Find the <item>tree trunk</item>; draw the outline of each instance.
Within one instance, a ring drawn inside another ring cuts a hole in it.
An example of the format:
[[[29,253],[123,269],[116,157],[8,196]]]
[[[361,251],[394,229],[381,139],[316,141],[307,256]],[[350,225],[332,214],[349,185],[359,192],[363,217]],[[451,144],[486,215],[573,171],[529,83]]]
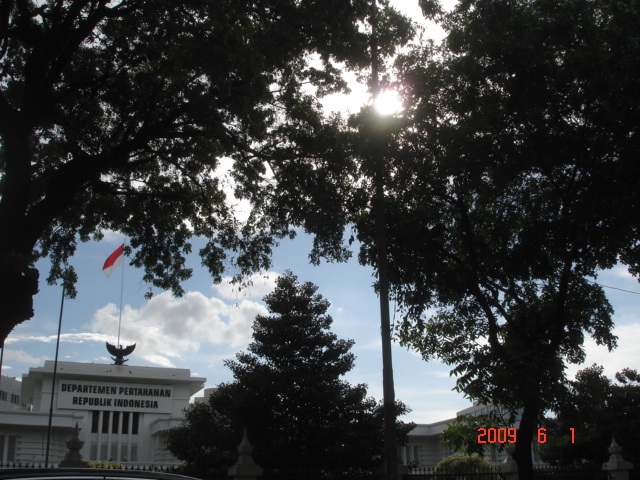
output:
[[[11,253],[0,252],[0,344],[4,342],[15,326],[29,319],[34,315],[33,304],[33,296],[38,293],[38,286],[39,274],[36,268],[22,256]]]
[[[517,464],[518,468],[518,476],[519,480],[534,480],[532,452],[532,444],[535,438],[537,427],[537,410],[535,401],[525,404],[520,425],[517,431],[517,439],[516,446],[513,457]]]

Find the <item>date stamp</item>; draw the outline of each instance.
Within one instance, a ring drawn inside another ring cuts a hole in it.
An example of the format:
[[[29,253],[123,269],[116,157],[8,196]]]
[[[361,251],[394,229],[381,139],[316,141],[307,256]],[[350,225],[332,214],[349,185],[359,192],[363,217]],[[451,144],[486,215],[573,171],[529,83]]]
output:
[[[514,428],[478,428],[478,443],[516,443],[516,434],[517,430]],[[539,428],[537,431],[537,437],[538,443],[545,443],[547,440],[546,428]],[[574,443],[575,439],[575,433],[574,428],[570,428],[571,434],[571,443]]]

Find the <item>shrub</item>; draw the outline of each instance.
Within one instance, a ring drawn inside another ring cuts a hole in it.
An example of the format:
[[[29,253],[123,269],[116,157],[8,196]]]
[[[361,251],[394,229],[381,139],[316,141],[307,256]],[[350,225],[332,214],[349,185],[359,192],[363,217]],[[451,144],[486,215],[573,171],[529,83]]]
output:
[[[463,475],[474,474],[473,480],[500,480],[500,476],[497,473],[493,465],[486,459],[477,455],[463,455],[457,454],[446,458],[441,461],[434,470],[434,474],[460,474],[460,476],[452,476],[450,480],[466,480]]]
[[[110,469],[122,469],[122,465],[120,463],[111,461],[112,462],[106,461],[94,461],[90,462],[85,462],[88,463],[89,468]]]

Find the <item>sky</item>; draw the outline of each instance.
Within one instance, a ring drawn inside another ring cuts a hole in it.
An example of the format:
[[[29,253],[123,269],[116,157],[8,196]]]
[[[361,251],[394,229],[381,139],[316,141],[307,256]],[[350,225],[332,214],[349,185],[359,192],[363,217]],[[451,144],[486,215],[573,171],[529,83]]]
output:
[[[233,379],[223,362],[246,348],[251,339],[253,321],[256,315],[268,314],[261,298],[274,288],[276,276],[290,270],[303,282],[310,281],[318,286],[318,292],[331,302],[330,314],[334,321],[332,330],[339,338],[354,339],[355,368],[344,378],[353,384],[366,383],[371,396],[382,400],[382,369],[378,298],[371,287],[374,281],[372,268],[358,265],[356,258],[345,264],[324,263],[317,267],[309,264],[311,238],[301,233],[295,240],[283,240],[274,253],[272,270],[255,276],[252,287],[240,291],[228,283],[214,285],[195,253],[188,259],[194,271],[193,277],[183,284],[186,294],[180,298],[156,289],[151,300],[143,298],[148,287],[142,280],[142,273],[125,263],[121,331],[121,345],[137,345],[127,364],[140,366],[188,368],[194,376],[206,377],[206,388]],[[77,298],[64,303],[59,361],[112,363],[104,342],[117,343],[122,270],[117,270],[108,279],[101,271],[104,260],[123,242],[123,236],[109,231],[102,241],[80,244],[71,262],[79,277]],[[420,424],[435,422],[455,417],[456,412],[472,405],[463,395],[454,391],[455,378],[449,376],[450,367],[435,361],[426,362],[415,352],[393,344],[393,363],[396,398],[408,405],[412,411],[402,419]],[[600,274],[597,281],[602,284],[615,310],[615,334],[619,337],[617,349],[612,353],[588,340],[584,343],[588,358],[582,366],[569,366],[570,377],[579,369],[595,363],[603,365],[608,377],[625,367],[640,368],[638,349],[640,342],[640,285],[622,266]],[[49,260],[43,259],[37,263],[41,275],[40,290],[34,300],[35,316],[12,331],[5,345],[3,375],[20,378],[32,368],[54,358],[62,287],[46,285]],[[416,15],[417,7],[413,3],[403,2],[398,5],[407,13]],[[196,238],[193,251],[197,252],[201,244]],[[392,321],[396,318],[391,303]]]
[[[274,288],[276,275],[291,270],[302,281],[310,281],[318,285],[318,292],[331,302],[329,313],[334,321],[332,330],[339,338],[354,339],[355,368],[345,377],[352,384],[367,383],[371,397],[382,399],[382,369],[378,299],[373,290],[373,273],[370,268],[361,266],[354,260],[343,264],[322,263],[319,267],[308,264],[311,239],[301,234],[296,240],[284,240],[274,253],[273,266],[269,274],[256,275],[253,286],[240,291],[228,283],[214,285],[195,255],[189,258],[195,276],[184,284],[186,294],[178,299],[167,292],[156,291],[151,301],[143,298],[148,286],[142,281],[142,272],[125,264],[121,345],[138,344],[128,364],[141,366],[189,368],[194,376],[206,377],[207,388],[232,379],[230,372],[223,364],[224,359],[231,359],[251,341],[252,323],[256,315],[269,313],[260,299]],[[72,261],[79,277],[77,298],[64,303],[59,361],[112,363],[104,342],[117,343],[122,266],[108,278],[100,270],[107,257],[122,241],[121,235],[109,234],[102,241],[81,244]],[[454,392],[455,378],[449,376],[450,367],[435,361],[424,362],[417,353],[395,344],[393,348],[394,375],[396,396],[413,410],[404,420],[419,423],[430,423],[455,417],[455,412],[472,405],[461,393]],[[48,286],[42,280],[39,293],[35,298],[35,316],[15,329],[7,340],[2,374],[17,377],[54,358],[61,297],[61,286]],[[615,334],[619,337],[617,349],[611,353],[590,341],[586,341],[587,360],[582,367],[595,363],[603,365],[608,376],[626,367],[640,368],[637,346],[640,342],[640,295],[606,288],[609,298],[615,309]],[[620,266],[599,275],[598,283],[640,293],[639,283]],[[48,261],[37,262],[42,278],[46,276]],[[573,375],[581,367],[571,366],[568,371]]]

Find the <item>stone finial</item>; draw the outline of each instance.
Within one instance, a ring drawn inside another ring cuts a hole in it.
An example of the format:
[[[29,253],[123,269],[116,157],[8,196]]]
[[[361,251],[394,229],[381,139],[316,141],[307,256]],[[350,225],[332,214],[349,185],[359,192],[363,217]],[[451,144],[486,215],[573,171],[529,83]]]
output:
[[[243,437],[237,449],[240,456],[241,457],[251,456],[251,455],[253,451],[253,447],[248,440],[247,432],[245,427],[243,430]]]
[[[616,436],[612,436],[612,442],[609,448],[608,449],[610,453],[610,454],[614,455],[621,454],[622,447],[616,442],[615,437]]]
[[[243,437],[241,442],[237,448],[239,455],[238,459],[234,465],[228,469],[228,475],[237,480],[256,480],[258,477],[263,475],[263,468],[258,465],[256,465],[252,456],[253,447],[249,442],[245,428],[243,432]]]
[[[609,448],[610,456],[609,461],[605,464],[605,468],[610,471],[621,470],[628,470],[632,468],[632,463],[625,460],[621,454],[622,448],[616,441],[614,436],[612,438],[612,442]]]
[[[507,456],[500,465],[500,472],[505,479],[506,480],[518,480],[518,466],[513,457],[515,450],[516,446],[513,444],[508,444],[506,447]]]
[[[59,465],[59,467],[88,467],[88,465],[82,458],[80,451],[84,443],[79,437],[79,432],[80,430],[76,422],[73,437],[66,442],[68,451],[63,460]]]

